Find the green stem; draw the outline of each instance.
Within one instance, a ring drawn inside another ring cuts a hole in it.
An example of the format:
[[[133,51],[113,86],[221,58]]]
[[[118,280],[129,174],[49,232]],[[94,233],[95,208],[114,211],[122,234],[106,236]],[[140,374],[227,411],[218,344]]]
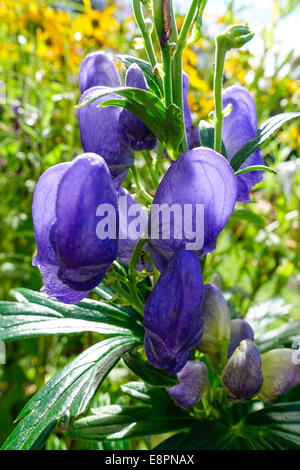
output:
[[[178,47],[173,60],[173,81],[172,85],[173,95],[173,103],[177,105],[180,110],[184,121],[183,95],[183,81],[182,77],[183,73],[183,54],[184,48]],[[188,148],[186,132],[185,131],[181,145],[181,151],[184,153],[188,151]]]
[[[143,152],[143,154],[146,164],[151,176],[154,187],[157,189],[159,185],[159,181],[156,173],[154,167],[153,169],[152,160],[151,154],[147,152]]]
[[[151,33],[147,31],[145,24],[144,16],[142,11],[141,0],[133,0],[133,10],[136,22],[138,25],[140,29],[142,35],[145,42],[145,46],[148,58],[153,68],[155,67],[157,62],[152,41],[151,34]]]
[[[152,204],[153,200],[153,198],[141,185],[139,181],[139,179],[134,163],[130,168],[131,171],[133,176],[134,180],[138,193],[139,193],[143,196],[145,200],[151,204]]]
[[[222,95],[222,91],[223,73],[226,53],[227,49],[223,42],[221,38],[217,37],[216,40],[215,65],[214,84],[215,115],[215,127],[214,150],[220,154],[222,150],[222,130],[223,116]]]
[[[138,308],[139,312],[143,314],[144,310],[144,304],[141,300],[138,293],[137,289],[136,280],[136,268],[140,254],[141,251],[143,247],[146,242],[146,239],[142,238],[140,238],[136,245],[131,259],[129,265],[129,275],[130,287],[130,291],[132,295],[133,301],[136,307]]]
[[[162,48],[163,69],[164,71],[164,76],[163,80],[164,84],[164,92],[165,106],[167,107],[171,105],[172,103],[172,81],[171,62],[170,49],[168,46],[164,48]]]
[[[184,49],[186,46],[188,37],[191,27],[193,24],[198,10],[199,0],[193,0],[188,12],[184,20],[184,22],[182,28],[180,32],[178,43],[178,47]]]

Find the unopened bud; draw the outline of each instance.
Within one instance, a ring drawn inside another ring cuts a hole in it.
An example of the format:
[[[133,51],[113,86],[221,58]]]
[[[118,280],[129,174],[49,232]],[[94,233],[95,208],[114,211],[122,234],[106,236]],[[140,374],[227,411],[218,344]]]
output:
[[[207,354],[220,356],[221,351],[224,345],[226,345],[226,352],[230,338],[231,320],[228,306],[220,290],[215,286],[207,283],[204,287],[204,298],[202,304],[202,317],[204,322],[203,329],[203,335],[198,347],[199,351]]]
[[[299,354],[299,351],[293,349],[283,348],[281,349],[275,349],[262,354],[262,370],[264,379],[263,386],[259,394],[259,398],[265,403],[271,403],[283,394],[300,384],[300,363],[296,356]]]
[[[235,319],[231,321],[231,333],[230,342],[228,348],[228,352],[227,357],[229,358],[240,344],[242,340],[248,339],[252,341],[254,340],[254,333],[252,327],[245,321],[241,319]]]
[[[217,43],[223,46],[227,50],[234,48],[239,48],[241,47],[253,38],[254,34],[250,30],[247,24],[245,25],[234,25],[230,26],[226,29],[224,33],[219,34],[216,38]]]
[[[257,347],[253,341],[247,339],[242,341],[236,349],[227,363],[222,375],[222,384],[228,398],[231,402],[246,402],[258,394],[262,386],[263,380],[261,361],[260,354]]]
[[[168,393],[172,396],[176,403],[182,408],[186,409],[196,405],[201,397],[208,391],[209,382],[207,366],[203,362],[195,361],[188,361],[182,370],[177,374],[179,382],[179,384],[167,389]]]

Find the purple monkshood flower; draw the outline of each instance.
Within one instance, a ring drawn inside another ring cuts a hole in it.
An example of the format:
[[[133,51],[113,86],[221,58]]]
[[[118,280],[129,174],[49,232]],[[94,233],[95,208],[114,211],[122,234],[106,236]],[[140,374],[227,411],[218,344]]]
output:
[[[223,119],[222,137],[226,150],[229,161],[247,142],[255,138],[258,129],[257,124],[257,118],[255,101],[249,91],[241,86],[231,86],[224,91],[223,96],[223,108],[227,107],[228,105],[232,105],[232,110],[230,114]],[[253,171],[241,175],[237,177],[238,183],[238,193],[237,200],[240,202],[250,202],[249,193],[251,188],[262,180],[263,175],[263,171]],[[258,149],[245,161],[241,168],[257,165],[263,165],[264,163],[260,149]]]
[[[231,329],[230,342],[228,347],[227,358],[231,356],[242,340],[248,339],[254,342],[254,333],[252,327],[245,320],[239,319],[232,319],[231,322]]]
[[[117,68],[113,62],[104,52],[100,51],[96,51],[87,55],[83,60],[80,67],[79,76],[79,82],[81,93],[83,93],[90,88],[97,86],[116,87],[122,86],[121,80]]]
[[[168,261],[177,248],[189,242],[195,243],[195,248],[189,248],[200,258],[207,253],[215,250],[217,237],[223,229],[232,213],[236,202],[237,192],[237,179],[229,163],[223,156],[208,148],[201,147],[192,150],[179,157],[169,168],[159,186],[154,198],[149,220],[148,235],[150,239],[150,251],[156,267],[161,271],[167,266]],[[167,204],[169,209],[173,206],[185,213],[186,217],[182,213],[182,220],[178,219],[175,223],[173,218],[169,224],[170,228],[170,237],[164,237],[165,225],[155,212],[157,207],[163,204]],[[188,205],[192,213],[188,214]],[[179,233],[175,237],[175,231]]]
[[[123,264],[129,265],[134,250],[137,242],[140,237],[144,232],[146,228],[148,220],[148,216],[143,208],[130,194],[125,188],[119,188],[118,193],[119,221],[119,235],[117,256]],[[138,263],[137,269],[141,270],[145,269],[145,267]]]
[[[72,162],[58,164],[52,167],[42,174],[35,188],[32,211],[37,252],[32,263],[38,266],[43,277],[44,286],[42,290],[48,295],[66,303],[76,303],[86,297],[91,290],[101,282],[106,270],[117,256],[117,239],[99,239],[97,235],[97,224],[100,218],[95,215],[99,204],[110,204],[118,214],[117,199],[117,193],[107,166],[103,158],[95,154],[88,153],[76,157]]]
[[[133,150],[150,150],[155,147],[157,140],[150,130],[133,114],[119,107],[113,106],[98,109],[98,105],[110,99],[121,98],[111,94],[101,98],[78,110],[78,120],[82,145],[85,152],[95,152],[104,158],[109,168],[117,186],[121,185],[127,174],[128,169],[133,162],[134,157]],[[82,95],[79,104],[91,94],[106,87],[121,87],[121,81],[117,68],[104,52],[96,52],[86,56],[81,65],[79,76],[79,82]],[[142,70],[134,63],[128,70],[126,77],[126,85],[137,88],[148,90]]]
[[[121,128],[119,122],[119,116],[122,111],[120,107],[113,106],[98,108],[98,105],[110,99],[114,99],[119,98],[114,94],[109,94],[79,109],[78,110],[78,120],[82,145],[85,152],[92,152],[102,156],[106,162],[108,166],[115,183],[116,187],[120,186],[126,177],[129,168],[132,164],[134,159],[134,153],[130,147],[128,138]],[[85,91],[81,97],[79,103],[82,103],[90,95],[95,92],[104,90],[104,86],[96,86]]]
[[[246,402],[258,394],[263,384],[262,364],[259,352],[257,347],[253,341],[247,339],[242,341],[238,347],[237,347],[228,361],[222,375],[222,384],[228,398],[231,402]]]
[[[153,133],[148,129],[144,123],[133,114],[125,109],[121,112],[119,120],[120,125],[125,134],[129,137],[131,147],[135,150],[151,150],[156,146],[157,140]],[[132,64],[129,68],[126,75],[126,86],[142,89],[148,91],[148,87],[142,71],[138,65]]]
[[[196,347],[202,336],[201,304],[203,296],[203,286],[201,270],[197,257],[192,252],[186,250],[182,245],[174,254],[166,270],[162,273],[146,302],[144,320],[145,332],[145,349],[148,359],[153,366],[167,370],[171,375],[180,371],[188,361],[191,350]]]
[[[262,370],[264,379],[263,386],[259,394],[259,398],[265,403],[271,403],[277,399],[280,396],[300,384],[300,357],[299,350],[295,349],[281,348],[283,349],[275,349],[262,354]]]
[[[178,374],[179,384],[169,388],[167,388],[168,393],[172,396],[178,406],[185,409],[195,406],[199,400],[206,392],[208,388],[208,371],[207,367],[203,362],[195,361],[188,361],[182,370]]]

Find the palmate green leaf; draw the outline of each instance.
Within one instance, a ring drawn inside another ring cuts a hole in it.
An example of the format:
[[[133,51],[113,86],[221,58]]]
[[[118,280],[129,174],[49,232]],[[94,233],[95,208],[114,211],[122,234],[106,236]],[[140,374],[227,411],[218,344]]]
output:
[[[124,63],[127,69],[133,64],[137,64],[140,67],[144,74],[149,87],[158,97],[162,98],[162,92],[159,84],[157,78],[153,72],[152,67],[150,63],[137,57],[135,57],[128,55],[117,55],[116,57],[121,60],[122,63]]]
[[[68,436],[74,439],[98,441],[101,440],[111,440],[124,439],[164,433],[192,427],[196,420],[171,404],[169,408],[163,407],[158,408],[150,406],[126,406],[114,405],[102,407],[97,410],[93,410],[94,415],[79,419],[74,425],[68,433]]]
[[[288,113],[283,113],[272,117],[265,122],[258,130],[256,137],[250,141],[245,144],[234,156],[231,160],[230,163],[234,171],[238,171],[241,166],[253,152],[255,152],[260,146],[268,141],[271,137],[275,135],[280,128],[286,123],[300,117],[300,113],[294,112]]]
[[[91,347],[82,353],[51,379],[45,385],[24,407],[17,419],[21,421],[3,445],[2,450],[39,449],[58,422],[63,429],[69,427],[78,416],[84,412],[90,400],[101,383],[123,354],[135,347],[138,343],[137,338],[123,336],[110,338]]]
[[[248,415],[243,424],[242,431],[246,438],[248,437],[252,440],[254,445],[259,445],[259,443],[270,449],[300,449],[300,401],[296,402],[275,404],[258,411],[256,411]]]
[[[156,387],[162,387],[164,388],[173,386],[178,383],[177,375],[173,376],[169,375],[166,371],[155,368],[147,362],[142,360],[137,354],[129,353],[124,356],[124,361],[128,368],[144,381],[149,384]]]
[[[48,334],[59,334],[86,331],[93,331],[100,334],[123,334],[128,335],[133,334],[142,338],[144,334],[144,329],[142,323],[142,318],[136,311],[117,306],[111,303],[109,304],[99,301],[87,299],[75,305],[65,304],[53,299],[48,298],[45,294],[22,288],[11,290],[11,294],[20,302],[0,302],[0,336],[4,341],[4,336],[10,339]]]
[[[92,93],[81,103],[74,108],[78,109],[87,105],[96,100],[108,94],[115,94],[125,99],[122,100],[114,99],[106,101],[100,104],[100,107],[110,106],[115,105],[126,109],[136,115],[151,131],[161,142],[167,150],[169,155],[174,158],[179,156],[179,151],[178,149],[183,137],[184,131],[183,119],[179,108],[173,104],[166,108],[160,99],[152,93],[141,89],[130,87],[124,87],[110,88],[106,87],[102,90],[98,90]]]
[[[261,303],[250,308],[247,313],[245,320],[250,323],[254,332],[256,340],[259,340],[262,335],[265,334],[265,330],[273,324],[275,320],[286,317],[290,312],[292,307],[288,304],[280,297],[276,297]]]

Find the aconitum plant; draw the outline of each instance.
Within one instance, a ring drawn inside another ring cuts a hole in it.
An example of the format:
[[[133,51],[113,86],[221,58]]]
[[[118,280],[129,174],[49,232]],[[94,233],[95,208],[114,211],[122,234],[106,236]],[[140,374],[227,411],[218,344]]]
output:
[[[238,83],[223,90],[223,72],[227,51],[241,47],[254,37],[247,25],[233,25],[217,36],[215,41],[214,84],[215,108],[208,121],[193,122],[187,99],[189,79],[181,67],[184,48],[201,38],[202,18],[207,0],[192,0],[180,31],[177,27],[171,0],[133,0],[133,11],[141,36],[137,42],[144,47],[148,60],[126,55],[113,57],[104,51],[95,51],[83,59],[79,74],[80,99],[76,108],[83,152],[70,162],[57,164],[43,173],[36,185],[33,202],[33,219],[37,251],[32,263],[40,270],[44,285],[40,293],[25,289],[14,290],[18,302],[2,303],[0,337],[3,341],[41,335],[92,332],[97,341],[47,382],[27,404],[17,419],[19,423],[3,445],[4,449],[39,449],[56,426],[71,438],[89,441],[113,441],[169,433],[157,449],[267,449],[300,448],[300,402],[286,403],[284,394],[300,383],[300,361],[291,341],[299,332],[299,322],[290,322],[287,328],[276,335],[259,331],[258,323],[268,328],[274,319],[257,318],[251,325],[251,314],[232,313],[219,283],[206,279],[205,262],[217,248],[218,238],[239,204],[251,202],[251,189],[263,179],[264,172],[275,172],[264,163],[260,147],[286,123],[300,117],[300,113],[287,113],[274,116],[258,128],[255,101],[250,92]],[[120,359],[135,379],[121,387],[119,401],[89,410],[89,404],[104,380]],[[149,187],[140,178],[141,161],[147,167]],[[126,74],[115,65],[121,63],[126,67]]]

